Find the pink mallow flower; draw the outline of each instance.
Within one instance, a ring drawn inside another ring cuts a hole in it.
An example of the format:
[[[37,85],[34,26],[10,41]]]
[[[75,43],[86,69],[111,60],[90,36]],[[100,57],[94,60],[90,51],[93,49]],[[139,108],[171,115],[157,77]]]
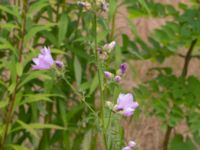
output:
[[[39,51],[41,52],[37,58],[34,58],[32,59],[35,64],[33,66],[32,64],[32,69],[35,70],[47,70],[51,68],[53,64],[57,64],[55,65],[59,68],[62,68],[63,67],[63,63],[62,62],[58,60],[54,61],[51,55],[50,49],[46,47],[43,48]]]
[[[133,100],[133,95],[130,93],[126,94],[120,94],[117,100],[117,104],[115,105],[115,109],[118,113],[119,112],[125,116],[128,117],[132,115],[137,107],[139,106],[139,104]]]

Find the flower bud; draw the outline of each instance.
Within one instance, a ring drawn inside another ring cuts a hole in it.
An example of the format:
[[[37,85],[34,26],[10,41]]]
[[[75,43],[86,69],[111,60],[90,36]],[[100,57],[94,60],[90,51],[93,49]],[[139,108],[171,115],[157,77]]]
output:
[[[133,141],[129,141],[129,146],[130,148],[134,148],[136,145],[137,144]]]
[[[106,105],[109,109],[113,110],[114,106],[114,104],[112,102],[108,101],[106,101]]]
[[[114,75],[110,72],[106,71],[104,71],[104,74],[107,79],[111,79],[113,76]]]
[[[92,8],[91,7],[91,4],[87,2],[78,1],[77,4],[78,5],[83,8],[88,9]]]
[[[102,2],[101,5],[101,10],[105,12],[109,11],[108,10],[109,4],[106,2]]]
[[[121,75],[122,74],[124,74],[127,70],[128,66],[127,63],[122,63],[120,66]]]
[[[59,69],[63,68],[64,65],[63,62],[62,62],[58,60],[56,60],[55,63],[57,68],[59,68]]]
[[[132,149],[128,146],[127,146],[123,148],[121,149],[123,150],[130,150]]]
[[[114,49],[116,45],[116,42],[114,41],[110,42],[112,43],[106,44],[104,45],[103,48],[105,50],[109,53],[113,50],[111,49]]]
[[[117,75],[118,76],[114,76],[116,77],[114,78],[116,82],[120,82],[121,81],[121,77]]]

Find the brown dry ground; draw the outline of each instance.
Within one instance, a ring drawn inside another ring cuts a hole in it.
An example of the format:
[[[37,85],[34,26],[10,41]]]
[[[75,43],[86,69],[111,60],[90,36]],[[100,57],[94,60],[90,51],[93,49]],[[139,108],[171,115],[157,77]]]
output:
[[[158,119],[154,117],[146,116],[142,113],[138,121],[125,121],[123,124],[125,130],[126,140],[136,140],[138,145],[137,150],[162,150],[162,141],[163,143],[165,129],[161,127],[161,123]],[[166,59],[163,64],[158,64],[154,62],[148,61],[150,60],[144,61],[133,61],[135,60],[129,62],[129,73],[127,73],[126,80],[122,84],[125,88],[131,92],[132,88],[140,83],[145,81],[153,77],[153,75],[147,73],[150,68],[158,66],[172,67],[176,75],[180,75],[183,67],[184,59],[177,56],[173,56]],[[133,21],[138,27],[138,33],[145,39],[150,32],[154,29],[165,23],[166,18],[161,18],[157,19],[153,18],[141,18]],[[125,7],[121,6],[118,11],[118,15],[116,21],[116,28],[119,33],[124,33],[128,34],[132,38],[133,38],[132,34],[129,28],[126,20],[127,14]],[[189,75],[193,74],[200,77],[199,67],[200,69],[200,64],[199,60],[193,59],[195,60],[191,60],[188,72]],[[185,136],[189,136],[188,129],[184,122],[177,126],[173,131],[172,137],[176,133],[180,133]],[[189,4],[189,0],[157,0],[158,2],[172,4],[176,7],[179,2]],[[186,50],[179,51],[183,54],[186,54]],[[200,146],[198,149],[200,150]],[[146,110],[141,110],[144,111]]]

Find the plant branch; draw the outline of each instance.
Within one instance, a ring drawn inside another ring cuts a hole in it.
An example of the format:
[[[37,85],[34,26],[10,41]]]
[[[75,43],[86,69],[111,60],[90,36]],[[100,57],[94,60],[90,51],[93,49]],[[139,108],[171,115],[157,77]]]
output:
[[[192,41],[189,50],[188,48],[188,52],[187,53],[185,57],[184,55],[185,60],[183,69],[182,70],[182,74],[180,74],[184,77],[188,76],[187,75],[189,64],[190,61],[192,57],[192,52],[196,43],[197,43],[197,39],[196,39]],[[168,125],[167,128],[164,139],[163,146],[163,150],[168,150],[169,141],[172,129],[174,128]]]
[[[184,66],[182,72],[182,76],[186,77],[187,75],[189,63],[191,59],[192,53],[193,50],[196,43],[197,43],[197,39],[193,40],[187,53],[185,59]]]
[[[101,66],[102,68],[101,61],[100,62],[98,54],[97,49],[98,45],[97,44],[97,15],[95,11],[94,14],[94,20],[93,25],[94,29],[93,27],[94,33],[94,50],[96,58],[97,68],[98,77],[100,89],[100,93],[101,109],[101,119],[102,123],[103,137],[104,142],[105,146],[105,150],[107,150],[107,140],[105,130],[104,112],[104,93],[103,88],[102,84],[103,86],[103,81],[101,79]],[[96,8],[96,1],[94,1],[95,6]]]
[[[191,59],[192,58],[200,59],[200,55],[191,55]],[[184,58],[187,56],[179,53],[178,52],[177,56]]]
[[[20,76],[16,75],[16,85],[12,94],[10,97],[8,108],[8,110],[5,116],[6,116],[5,127],[5,128],[0,146],[0,150],[3,150],[4,148],[5,143],[6,143],[8,132],[9,126],[12,121],[13,116],[14,102],[15,104],[17,90],[19,83],[19,77]],[[28,9],[28,0],[23,0],[22,17],[22,25],[20,34],[21,38],[19,42],[18,50],[19,48],[18,62],[21,63],[22,61],[22,55],[24,43],[24,39],[26,27],[26,16]]]

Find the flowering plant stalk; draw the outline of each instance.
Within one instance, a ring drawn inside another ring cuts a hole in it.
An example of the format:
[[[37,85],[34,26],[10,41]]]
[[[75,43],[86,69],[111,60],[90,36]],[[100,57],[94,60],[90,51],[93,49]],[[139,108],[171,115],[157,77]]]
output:
[[[132,93],[124,94],[119,93],[127,93],[126,89],[121,88],[121,82],[126,79],[128,64],[114,58],[117,49],[121,49],[115,38],[115,15],[117,7],[117,2],[113,0],[109,2],[105,0],[91,1],[60,1],[36,0],[30,1],[25,0],[12,3],[5,1],[0,5],[0,12],[2,28],[0,30],[0,72],[0,117],[0,150],[13,149],[58,149],[77,150],[81,149],[86,150],[96,150],[100,144],[102,149],[109,150],[113,149],[120,150],[125,146],[131,148],[135,148],[135,142],[125,144],[122,124],[119,123],[121,119],[130,118],[134,113],[138,104],[134,99]]]

